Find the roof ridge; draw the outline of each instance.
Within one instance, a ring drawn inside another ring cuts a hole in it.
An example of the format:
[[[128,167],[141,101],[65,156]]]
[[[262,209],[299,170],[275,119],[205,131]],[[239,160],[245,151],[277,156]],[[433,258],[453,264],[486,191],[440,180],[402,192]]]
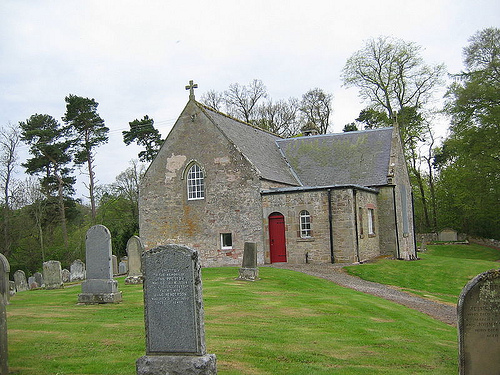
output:
[[[208,110],[215,113],[242,124],[263,132],[278,137],[282,139],[286,139],[277,134],[267,130],[261,128],[257,126],[244,121],[236,118],[206,105],[197,101],[195,101],[196,104],[203,109]]]

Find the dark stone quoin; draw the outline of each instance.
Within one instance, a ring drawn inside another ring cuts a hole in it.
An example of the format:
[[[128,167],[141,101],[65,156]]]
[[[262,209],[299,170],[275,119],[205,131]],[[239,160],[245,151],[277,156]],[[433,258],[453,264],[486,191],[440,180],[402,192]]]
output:
[[[466,375],[500,374],[500,269],[498,270],[490,270],[477,276],[466,285],[460,295],[457,308],[458,316],[459,350],[459,375]]]

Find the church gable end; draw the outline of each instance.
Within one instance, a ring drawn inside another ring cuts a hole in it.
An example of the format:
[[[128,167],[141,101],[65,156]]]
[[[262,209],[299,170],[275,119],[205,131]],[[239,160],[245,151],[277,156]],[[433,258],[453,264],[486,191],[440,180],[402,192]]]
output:
[[[244,241],[260,242],[260,232],[254,229],[261,220],[259,178],[251,164],[206,115],[192,99],[186,107],[177,121],[157,156],[147,171],[141,187],[140,202],[140,231],[145,243],[146,249],[169,243],[181,243],[198,249],[205,264],[237,264],[243,251]]]

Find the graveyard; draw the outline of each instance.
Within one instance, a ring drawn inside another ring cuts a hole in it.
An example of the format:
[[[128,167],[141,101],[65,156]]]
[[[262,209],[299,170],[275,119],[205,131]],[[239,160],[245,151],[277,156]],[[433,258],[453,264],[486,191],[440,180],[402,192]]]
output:
[[[238,268],[234,267],[202,268],[206,350],[216,355],[218,374],[456,374],[458,367],[457,327],[440,322],[422,313],[383,299],[341,287],[329,281],[285,269],[259,267],[259,281],[238,280]],[[143,288],[141,284],[127,284],[125,275],[115,279],[123,296],[121,303],[95,304],[77,304],[81,286],[79,281],[66,283],[62,289],[34,289],[17,293],[7,306],[10,374],[136,374],[135,361],[146,353]],[[456,305],[461,290],[467,282],[481,272],[497,267],[499,251],[476,245],[431,245],[416,263],[387,260],[348,267],[348,272],[397,287],[409,292],[446,303]]]

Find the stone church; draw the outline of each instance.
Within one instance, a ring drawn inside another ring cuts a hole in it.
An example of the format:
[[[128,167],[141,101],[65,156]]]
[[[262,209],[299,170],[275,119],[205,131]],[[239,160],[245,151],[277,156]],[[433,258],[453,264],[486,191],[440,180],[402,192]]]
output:
[[[296,263],[357,262],[381,256],[389,256],[407,260],[416,258],[416,251],[411,188],[399,134],[396,128],[389,128],[333,134],[307,136],[285,139],[216,111],[196,101],[191,86],[189,100],[146,173],[140,188],[140,234],[146,249],[170,243],[183,244],[198,250],[204,266],[241,265],[245,241],[257,243],[259,264],[282,262]]]

